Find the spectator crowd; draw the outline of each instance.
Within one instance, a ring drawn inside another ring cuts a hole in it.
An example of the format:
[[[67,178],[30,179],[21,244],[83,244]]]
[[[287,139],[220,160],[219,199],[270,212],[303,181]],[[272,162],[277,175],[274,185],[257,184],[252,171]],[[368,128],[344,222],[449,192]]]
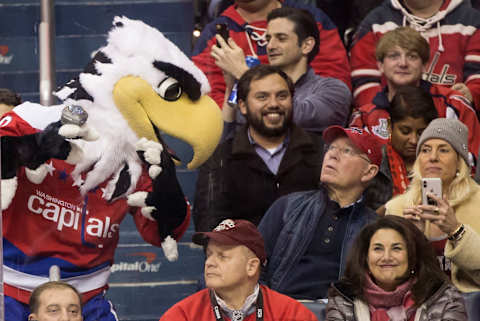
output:
[[[222,111],[224,126],[222,140],[211,157],[199,170],[192,213],[195,231],[193,242],[205,248],[204,288],[171,307],[159,320],[246,320],[366,320],[389,321],[438,320],[480,320],[480,252],[476,247],[480,242],[480,162],[480,12],[476,1],[462,0],[306,1],[294,0],[237,0],[211,3],[223,9],[205,26],[195,46],[191,60],[206,74],[212,89],[210,95]],[[29,320],[51,320],[43,309],[49,293],[55,290],[63,293],[54,304],[67,320],[81,320],[81,294],[72,288],[54,283],[33,292]],[[0,106],[20,104],[10,92]],[[259,65],[250,66],[250,59],[255,59]],[[7,95],[0,89],[0,98]]]

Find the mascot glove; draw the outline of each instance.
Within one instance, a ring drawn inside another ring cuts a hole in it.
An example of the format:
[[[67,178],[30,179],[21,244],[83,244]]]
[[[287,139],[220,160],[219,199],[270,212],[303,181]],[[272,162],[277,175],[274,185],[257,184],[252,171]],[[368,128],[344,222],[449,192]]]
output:
[[[152,217],[152,213],[156,208],[153,206],[146,206],[145,200],[146,200],[148,193],[146,192],[137,192],[127,196],[127,201],[130,206],[141,207],[141,212],[143,216],[150,220],[155,221],[155,218]],[[168,261],[172,262],[177,260],[179,255],[178,254],[178,249],[177,242],[169,234],[163,241],[161,245],[163,250],[164,254]]]
[[[85,126],[80,126],[73,124],[65,124],[60,127],[59,131],[59,135],[60,135],[66,138],[75,139],[79,138],[83,139],[87,141],[93,141],[98,139],[99,137],[98,132],[92,128],[89,127],[84,125]]]
[[[163,147],[160,143],[146,139],[147,138],[143,137],[137,142],[136,146],[136,150],[139,152],[143,152],[143,156],[146,162],[147,162],[152,165],[159,165],[161,162],[161,152],[163,151]]]
[[[151,206],[147,206],[145,201],[148,195],[148,192],[143,191],[139,191],[128,195],[127,198],[127,202],[129,206],[138,207],[140,207],[142,215],[149,219],[153,221],[155,221],[151,214],[155,208],[156,207]]]
[[[169,234],[161,244],[164,254],[168,261],[172,262],[177,260],[179,255],[178,254],[178,248],[177,243]]]

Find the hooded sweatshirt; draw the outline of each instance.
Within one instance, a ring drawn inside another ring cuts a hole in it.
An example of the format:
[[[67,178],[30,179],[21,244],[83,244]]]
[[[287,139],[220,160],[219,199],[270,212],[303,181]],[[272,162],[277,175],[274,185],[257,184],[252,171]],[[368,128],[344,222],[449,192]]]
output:
[[[374,96],[382,89],[382,74],[378,69],[375,54],[375,49],[377,42],[383,34],[401,26],[411,27],[420,32],[430,45],[430,60],[427,64],[423,79],[435,84],[450,87],[456,83],[465,83],[473,96],[473,103],[477,111],[480,109],[480,12],[471,8],[470,0],[445,0],[438,12],[431,17],[426,19],[419,18],[410,13],[401,0],[390,0],[384,2],[367,16],[359,27],[355,36],[350,58],[355,106],[359,107],[372,102]]]

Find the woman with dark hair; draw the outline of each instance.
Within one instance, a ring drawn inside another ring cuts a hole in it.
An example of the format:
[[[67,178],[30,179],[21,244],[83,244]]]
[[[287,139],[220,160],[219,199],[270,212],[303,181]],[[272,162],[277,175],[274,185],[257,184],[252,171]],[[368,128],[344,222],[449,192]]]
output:
[[[437,118],[438,114],[431,95],[420,87],[412,86],[403,86],[398,89],[390,104],[388,111],[390,116],[390,121],[389,125],[390,133],[390,139],[388,143],[383,146],[382,151],[383,157],[379,172],[367,195],[368,200],[372,207],[376,209],[379,214],[384,214],[384,209],[383,205],[395,195],[403,194],[409,184],[409,178],[416,156],[416,149],[418,140],[423,131],[433,119]]]
[[[405,218],[393,216],[380,217],[373,223],[365,226],[357,237],[350,252],[345,273],[341,280],[330,288],[326,316],[326,321],[336,321],[340,320],[351,321],[361,320],[386,321],[402,321],[425,320],[433,321],[450,320],[462,321],[467,319],[463,298],[459,291],[451,284],[439,266],[432,247],[422,233],[415,225]]]

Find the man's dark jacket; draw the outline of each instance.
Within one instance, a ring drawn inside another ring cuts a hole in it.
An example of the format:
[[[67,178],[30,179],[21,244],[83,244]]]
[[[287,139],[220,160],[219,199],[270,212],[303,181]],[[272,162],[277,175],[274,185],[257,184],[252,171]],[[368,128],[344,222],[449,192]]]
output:
[[[249,141],[246,125],[238,130],[218,146],[211,158],[200,168],[196,188],[193,215],[196,231],[210,231],[226,218],[240,218],[249,220],[257,225],[271,204],[279,197],[292,192],[315,189],[318,185],[323,155],[323,142],[319,135],[308,133],[294,124],[290,130],[288,146],[278,169],[278,173],[274,175],[255,151],[254,147]]]

